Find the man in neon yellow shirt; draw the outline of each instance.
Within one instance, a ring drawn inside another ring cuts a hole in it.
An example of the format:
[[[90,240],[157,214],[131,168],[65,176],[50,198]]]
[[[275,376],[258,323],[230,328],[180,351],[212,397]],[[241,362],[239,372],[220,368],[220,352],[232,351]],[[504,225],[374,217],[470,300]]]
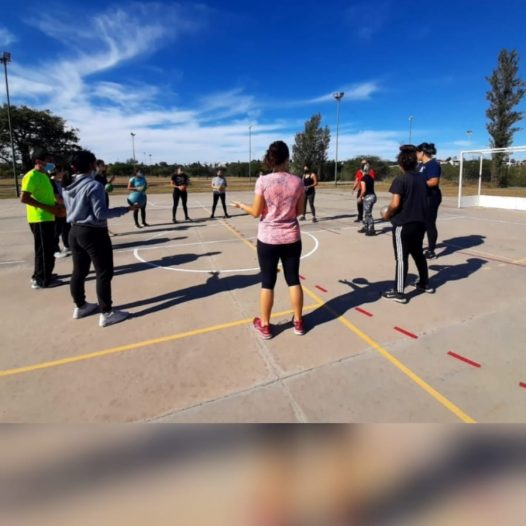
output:
[[[54,254],[55,244],[55,216],[65,217],[66,212],[63,206],[56,203],[53,187],[45,168],[52,170],[54,166],[51,162],[52,156],[42,148],[35,148],[32,152],[32,160],[36,166],[26,174],[22,181],[22,187],[21,202],[26,204],[27,220],[34,237],[34,249],[35,253],[34,268],[31,284],[33,289],[47,288],[61,284],[58,280],[52,280],[52,273],[55,262]]]

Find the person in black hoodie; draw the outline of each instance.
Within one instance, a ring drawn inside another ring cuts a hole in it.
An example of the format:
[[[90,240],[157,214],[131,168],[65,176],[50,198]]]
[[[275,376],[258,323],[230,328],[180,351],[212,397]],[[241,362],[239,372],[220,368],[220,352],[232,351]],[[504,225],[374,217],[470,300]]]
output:
[[[391,220],[393,227],[393,244],[396,262],[395,288],[382,293],[383,298],[392,299],[400,303],[407,303],[408,299],[404,293],[408,269],[408,259],[410,254],[414,260],[419,274],[419,279],[414,285],[419,291],[431,293],[435,291],[428,285],[428,271],[427,262],[423,252],[423,240],[426,228],[427,206],[427,188],[425,180],[416,170],[417,166],[416,148],[412,145],[405,145],[400,147],[400,151],[397,161],[403,173],[394,179],[389,190],[392,195],[392,200],[387,210],[383,215],[384,220]]]
[[[71,294],[76,306],[73,312],[73,319],[83,318],[93,312],[100,306],[99,326],[104,327],[120,322],[127,318],[130,313],[112,309],[111,282],[114,268],[112,246],[108,232],[107,219],[121,216],[137,207],[131,206],[108,209],[104,187],[95,178],[95,169],[96,157],[89,151],[74,152],[70,162],[74,176],[63,180],[63,197],[67,212],[67,221],[72,225],[69,239],[73,262],[73,271],[70,283]],[[86,302],[85,291],[85,281],[93,261],[96,274],[96,286],[98,305]]]

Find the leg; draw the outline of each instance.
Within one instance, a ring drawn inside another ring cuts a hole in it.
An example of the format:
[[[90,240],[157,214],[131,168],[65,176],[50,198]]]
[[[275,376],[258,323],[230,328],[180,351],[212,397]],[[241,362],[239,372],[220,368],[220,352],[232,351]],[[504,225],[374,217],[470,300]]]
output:
[[[41,238],[40,227],[40,223],[29,223],[30,228],[32,232],[34,239],[34,269],[32,279],[36,281],[40,284],[43,282],[43,275],[42,271],[43,263],[42,264],[43,256],[43,246]]]
[[[42,232],[43,250],[43,284],[48,285],[51,280],[51,275],[53,271],[55,263],[55,256],[54,258],[56,240],[55,233],[55,221],[45,221],[47,222],[40,223]]]
[[[303,290],[300,281],[299,274],[300,260],[302,248],[301,240],[297,242],[289,245],[282,246],[281,259],[285,279],[289,288],[289,295],[292,308],[294,312],[294,318],[297,322],[302,320],[303,300]]]
[[[144,205],[140,210],[141,214],[141,218],[142,224],[146,226],[146,205]]]
[[[87,241],[84,248],[89,254],[94,266],[96,273],[96,286],[98,302],[100,306],[102,313],[107,313],[111,311],[112,304],[111,287],[111,282],[113,275],[113,252],[110,238],[106,229],[89,229],[87,236]]]
[[[185,215],[185,219],[189,219],[187,205],[188,194],[187,191],[183,191],[182,193],[181,191],[181,197],[183,209]]]
[[[316,216],[315,207],[314,205],[315,193],[313,190],[307,197],[312,215],[314,219]]]
[[[362,221],[363,219],[363,201],[359,200],[358,199],[357,204],[358,214],[357,221]]]
[[[407,277],[407,268],[408,256],[407,241],[404,230],[405,226],[397,226],[393,228],[393,243],[396,261],[395,287],[395,291],[400,294],[404,294],[406,275]]]
[[[82,235],[85,228],[81,227],[73,227],[71,228],[69,241],[72,252],[73,269],[70,281],[70,292],[76,306],[81,308],[86,303],[85,292],[85,280],[89,272],[91,261],[89,255],[82,247],[83,242]]]
[[[64,247],[69,250],[70,249],[69,240],[69,234],[71,227],[70,223],[66,222],[63,223],[62,234],[62,242]]]
[[[262,283],[262,287],[260,295],[260,300],[261,322],[263,326],[269,324],[274,295],[274,289],[277,277],[277,267],[279,260],[279,253],[275,246],[264,243],[258,240],[257,243],[257,251],[259,263],[261,271]]]
[[[436,223],[438,213],[438,209],[440,205],[441,201],[441,194],[440,189],[432,193],[429,198],[428,208],[427,223],[427,227],[428,249],[431,253],[435,251],[438,234]]]
[[[220,197],[225,217],[228,217],[229,215],[226,206],[226,194],[221,192]]]
[[[135,224],[138,228],[140,225],[139,226],[138,216],[138,211],[136,208],[133,212],[133,216]]]
[[[423,253],[423,242],[425,231],[425,227],[423,224],[415,223],[412,229],[411,236],[409,243],[409,251],[417,267],[419,275],[419,283],[421,287],[426,287],[429,281],[428,274],[428,268],[426,259]]]
[[[176,218],[176,214],[179,202],[180,196],[180,192],[176,187],[173,192],[173,200],[172,215],[172,219],[175,223]]]
[[[365,197],[363,205],[364,207],[364,215],[365,231],[367,235],[374,235],[374,222],[372,214],[372,210],[374,205],[376,201],[376,197],[373,193]]]
[[[219,193],[215,192],[213,194],[213,201],[212,212],[211,217],[214,217],[219,197]]]

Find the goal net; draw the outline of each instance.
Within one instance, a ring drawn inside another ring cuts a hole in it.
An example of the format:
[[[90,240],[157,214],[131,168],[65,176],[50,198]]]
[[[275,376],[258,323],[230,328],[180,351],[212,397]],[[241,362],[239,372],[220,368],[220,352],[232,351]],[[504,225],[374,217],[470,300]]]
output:
[[[462,151],[458,159],[459,165],[458,208],[473,206],[517,210],[526,210],[526,146],[499,148]],[[502,163],[500,169],[500,174],[506,181],[506,186],[501,188],[491,184],[491,168],[493,156],[500,156]]]

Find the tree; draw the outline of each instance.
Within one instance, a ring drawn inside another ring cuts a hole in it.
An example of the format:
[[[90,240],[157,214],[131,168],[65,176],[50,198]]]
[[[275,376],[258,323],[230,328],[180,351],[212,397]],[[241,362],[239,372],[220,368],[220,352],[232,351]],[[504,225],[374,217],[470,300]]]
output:
[[[304,165],[308,165],[312,169],[316,169],[321,173],[323,169],[323,165],[327,160],[327,153],[330,141],[330,132],[327,126],[324,128],[320,128],[321,118],[321,114],[316,114],[306,121],[304,131],[296,134],[295,139],[295,143],[293,146],[293,169],[298,173],[302,173],[302,169]]]
[[[508,51],[504,48],[499,54],[497,67],[493,72],[491,76],[486,78],[491,86],[491,90],[486,93],[486,98],[491,103],[486,113],[488,119],[487,128],[490,138],[490,144],[492,148],[505,148],[511,146],[514,133],[521,129],[513,125],[523,118],[523,111],[514,111],[514,107],[520,102],[525,93],[526,84],[518,76],[518,70],[519,56],[516,50]],[[495,154],[492,159],[491,180],[494,185],[507,186],[507,172],[504,166],[505,155],[501,154]]]
[[[21,160],[24,172],[31,169],[33,165],[30,158],[30,149],[35,146],[41,146],[56,155],[63,155],[70,151],[79,149],[77,130],[72,128],[67,128],[66,122],[62,118],[52,114],[49,110],[40,111],[24,106],[11,106],[11,118],[13,130],[13,137],[16,159],[19,163]],[[0,159],[6,162],[11,161],[11,150],[7,116],[7,105],[4,104],[0,109]]]

